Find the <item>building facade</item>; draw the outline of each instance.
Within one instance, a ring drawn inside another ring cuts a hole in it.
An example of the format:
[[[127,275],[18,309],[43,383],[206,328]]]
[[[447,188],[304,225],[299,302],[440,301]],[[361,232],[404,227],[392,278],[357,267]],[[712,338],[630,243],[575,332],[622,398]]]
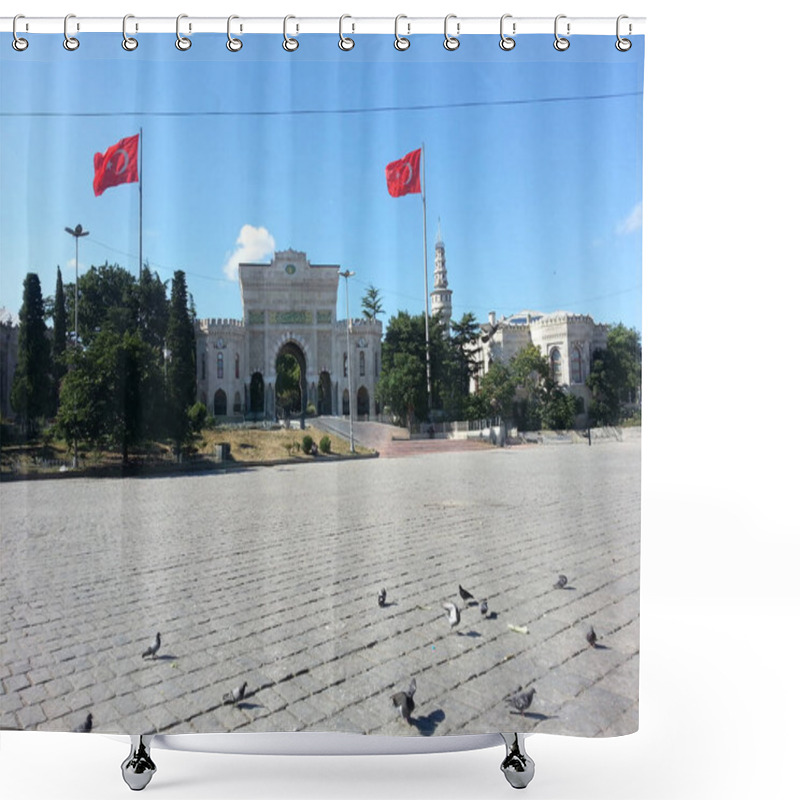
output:
[[[508,317],[503,317],[498,320],[494,312],[490,312],[488,323],[482,324],[476,358],[480,364],[480,370],[471,388],[475,390],[493,362],[507,363],[513,356],[529,344],[537,345],[548,361],[551,376],[558,386],[584,400],[584,408],[588,410],[591,393],[585,383],[591,367],[591,358],[594,350],[606,348],[608,326],[595,323],[590,316],[561,311],[546,314],[533,311],[523,311]]]
[[[358,419],[368,419],[377,414],[376,388],[380,372],[382,325],[379,320],[350,319],[350,354],[348,354],[348,320],[337,320],[337,308],[340,266],[311,264],[303,251],[277,251],[268,264],[244,263],[239,265],[239,279],[244,319],[202,319],[196,325],[198,397],[216,417],[279,419],[283,415],[276,395],[277,361],[283,354],[291,355],[300,367],[301,409],[312,405],[318,414],[350,415],[351,391]]]

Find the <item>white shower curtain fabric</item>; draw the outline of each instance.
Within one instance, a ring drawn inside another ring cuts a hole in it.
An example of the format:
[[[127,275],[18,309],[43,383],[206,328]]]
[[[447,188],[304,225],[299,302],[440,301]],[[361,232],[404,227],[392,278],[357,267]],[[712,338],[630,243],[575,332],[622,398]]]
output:
[[[71,53],[58,35],[33,36],[25,53],[2,47],[0,83],[0,271],[3,310],[2,549],[0,668],[0,728],[17,730],[161,733],[316,731],[422,736],[509,731],[612,737],[638,728],[641,405],[641,180],[644,38],[622,53],[614,36],[574,36],[562,53],[548,36],[529,35],[505,52],[494,35],[465,35],[456,51],[445,50],[441,36],[412,36],[409,49],[398,52],[390,35],[356,35],[351,51],[339,49],[337,35],[309,33],[291,53],[278,35],[251,35],[232,53],[223,35],[195,34],[184,52],[168,34],[143,35],[129,53],[116,34],[85,34]]]

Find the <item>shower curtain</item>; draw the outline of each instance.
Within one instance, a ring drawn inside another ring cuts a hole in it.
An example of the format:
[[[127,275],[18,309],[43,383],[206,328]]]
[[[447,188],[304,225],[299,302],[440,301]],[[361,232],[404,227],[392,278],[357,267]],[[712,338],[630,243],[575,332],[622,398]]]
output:
[[[1,729],[149,733],[312,731],[420,736],[511,731],[610,737],[638,727],[641,398],[641,127],[644,39],[636,35],[627,50],[615,35],[462,36],[451,26],[443,36],[353,34],[299,34],[288,19],[285,36],[195,33],[176,34],[106,33],[31,34],[25,50],[2,45],[0,120],[2,367]]]

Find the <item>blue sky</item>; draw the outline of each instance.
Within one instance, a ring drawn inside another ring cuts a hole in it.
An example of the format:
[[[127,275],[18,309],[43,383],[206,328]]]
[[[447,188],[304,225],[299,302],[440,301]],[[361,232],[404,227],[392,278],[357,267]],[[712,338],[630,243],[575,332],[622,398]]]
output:
[[[359,36],[354,51],[340,52],[335,35],[305,35],[297,53],[285,54],[276,36],[248,36],[241,52],[229,54],[220,35],[195,35],[191,50],[178,53],[171,35],[147,35],[133,54],[121,49],[118,35],[91,34],[73,54],[62,49],[63,36],[35,35],[25,54],[2,47],[0,61],[0,305],[18,311],[25,272],[39,273],[45,294],[53,293],[57,264],[68,281],[74,277],[74,241],[63,229],[81,223],[91,234],[81,241],[80,269],[107,261],[138,271],[138,186],[115,186],[96,199],[92,191],[93,154],[143,129],[144,257],[164,278],[183,268],[200,317],[242,317],[239,289],[230,269],[238,260],[269,260],[273,248],[305,250],[312,263],[338,264],[357,273],[350,283],[352,311],[370,282],[379,288],[387,314],[423,310],[422,208],[419,194],[392,199],[385,188],[384,165],[425,143],[430,291],[433,281],[433,255],[438,219],[443,233],[455,319],[470,310],[483,322],[490,311],[508,315],[522,309],[589,313],[598,322],[621,322],[641,330],[641,121],[644,39],[638,36],[630,53],[618,53],[612,36],[574,36],[569,51],[557,53],[549,36],[526,36],[511,53],[499,50],[496,36],[466,36],[457,52],[446,52],[439,36],[417,36],[408,52],[397,53],[386,36]]]

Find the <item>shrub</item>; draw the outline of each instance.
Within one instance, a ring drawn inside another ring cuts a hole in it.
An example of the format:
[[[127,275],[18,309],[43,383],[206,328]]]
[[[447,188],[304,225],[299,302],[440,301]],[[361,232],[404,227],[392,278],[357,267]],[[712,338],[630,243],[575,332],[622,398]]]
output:
[[[308,403],[306,409],[306,415],[311,416],[316,416],[317,413],[315,405],[312,403]]]
[[[306,434],[302,440],[302,448],[303,452],[307,455],[311,453],[313,444],[313,440],[310,435]]]
[[[188,409],[188,416],[191,429],[194,433],[198,433],[204,428],[208,426],[208,410],[204,403],[198,401]]]
[[[330,454],[331,450],[331,440],[328,435],[324,435],[321,439],[319,445],[320,451],[324,454]]]

